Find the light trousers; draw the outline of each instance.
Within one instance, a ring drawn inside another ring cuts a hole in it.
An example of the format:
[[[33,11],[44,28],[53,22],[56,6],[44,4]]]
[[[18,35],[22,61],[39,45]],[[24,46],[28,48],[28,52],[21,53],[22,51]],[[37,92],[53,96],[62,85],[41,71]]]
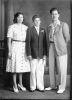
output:
[[[35,90],[36,88],[40,90],[43,90],[44,88],[44,64],[43,59],[33,59],[31,62],[31,67],[30,80],[30,88],[31,90]]]
[[[55,64],[55,60],[56,58],[58,72],[58,77],[59,81],[58,79],[59,83],[58,86],[59,84],[59,89],[65,89],[66,85],[67,69],[67,53],[66,55],[58,56],[57,56],[54,45],[53,43],[50,44],[49,53],[49,68],[50,82],[50,86],[51,88],[55,88],[57,86],[56,81],[56,75]]]

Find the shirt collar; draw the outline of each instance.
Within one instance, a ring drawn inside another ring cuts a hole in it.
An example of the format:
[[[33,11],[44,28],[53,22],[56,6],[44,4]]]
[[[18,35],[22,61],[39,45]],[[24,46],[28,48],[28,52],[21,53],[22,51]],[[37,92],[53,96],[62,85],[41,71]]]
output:
[[[33,26],[36,28],[40,28],[41,27]]]
[[[60,25],[60,21],[58,19],[57,24],[58,25]],[[48,26],[53,26],[53,21],[52,23]]]

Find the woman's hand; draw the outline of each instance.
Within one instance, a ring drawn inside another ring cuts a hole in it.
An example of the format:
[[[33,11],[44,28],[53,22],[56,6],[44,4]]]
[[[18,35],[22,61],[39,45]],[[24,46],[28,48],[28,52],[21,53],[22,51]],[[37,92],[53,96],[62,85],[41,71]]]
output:
[[[31,61],[32,59],[32,57],[30,56],[28,56],[28,60]]]
[[[10,51],[8,54],[8,58],[11,59],[12,53]]]
[[[11,40],[13,39],[9,38],[8,39],[8,58],[11,59],[12,53],[12,47]]]

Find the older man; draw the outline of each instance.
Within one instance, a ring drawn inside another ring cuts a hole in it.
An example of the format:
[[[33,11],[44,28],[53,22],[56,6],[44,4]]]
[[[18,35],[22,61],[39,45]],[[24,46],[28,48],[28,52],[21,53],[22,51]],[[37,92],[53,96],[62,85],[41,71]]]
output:
[[[66,83],[67,67],[67,44],[69,40],[69,29],[68,24],[59,20],[60,13],[59,12],[57,8],[52,8],[50,11],[50,13],[52,17],[52,23],[48,26],[47,31],[46,38],[47,36],[47,44],[49,44],[49,67],[50,83],[50,87],[49,87],[44,90],[49,90],[54,89],[58,86],[56,84],[55,73],[55,58],[57,62],[57,65],[59,73],[59,91],[58,89],[57,93],[63,93],[65,91]],[[48,40],[49,37],[49,42]]]

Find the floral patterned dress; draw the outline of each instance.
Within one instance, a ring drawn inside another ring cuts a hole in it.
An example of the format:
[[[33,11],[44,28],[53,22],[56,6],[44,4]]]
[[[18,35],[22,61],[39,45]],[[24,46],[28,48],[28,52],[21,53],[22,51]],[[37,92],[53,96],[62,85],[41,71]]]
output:
[[[25,39],[26,41],[26,32],[28,27],[22,24],[23,25],[14,24],[10,26],[9,25],[7,36],[8,37],[12,38],[13,42],[12,40],[12,56],[10,60],[11,60],[11,64],[9,64],[9,58],[7,61],[6,71],[9,72],[14,72],[18,73],[25,72],[29,72],[30,70],[30,64],[28,60],[27,61],[26,53],[26,49],[25,48],[26,44]],[[16,40],[18,41],[13,41]]]

